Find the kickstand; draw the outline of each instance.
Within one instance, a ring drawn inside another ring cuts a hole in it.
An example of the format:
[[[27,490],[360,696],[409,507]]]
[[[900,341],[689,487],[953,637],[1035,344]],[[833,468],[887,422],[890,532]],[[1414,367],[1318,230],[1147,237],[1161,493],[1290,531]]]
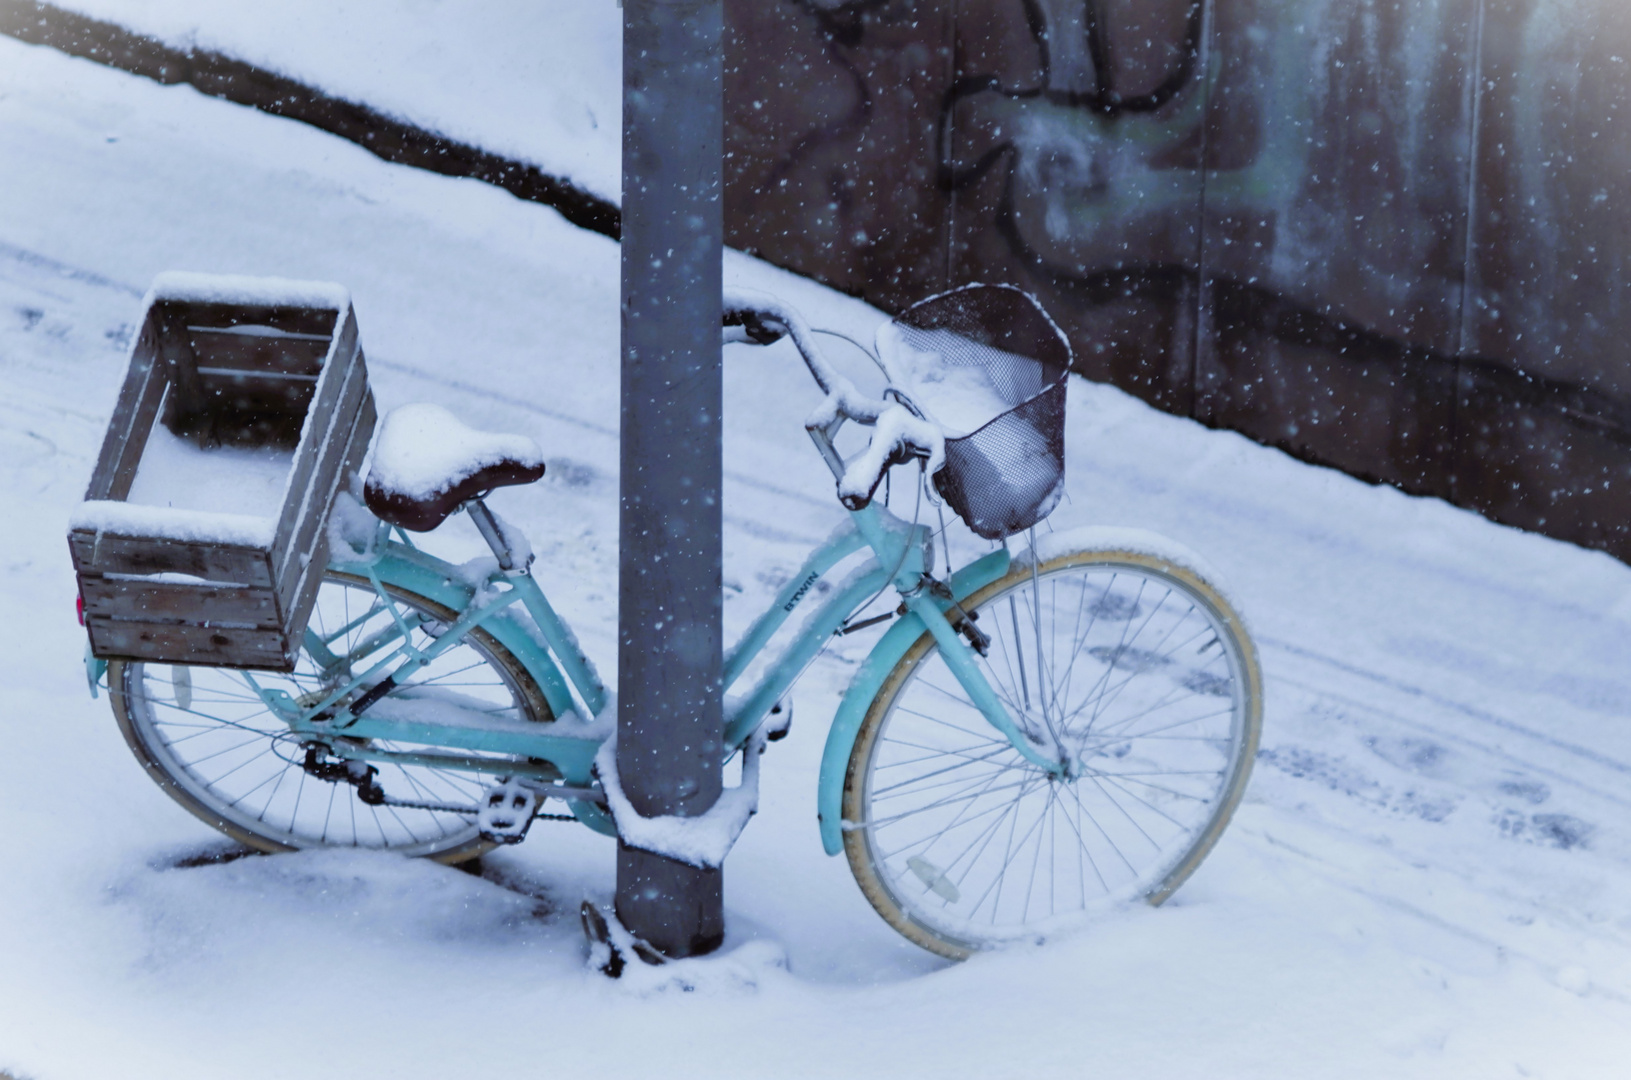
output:
[[[626,954],[631,953],[647,966],[659,966],[666,963],[666,958],[644,940],[635,937],[617,922],[614,915],[610,919],[594,902],[585,899],[580,906],[580,917],[585,935],[590,947],[590,961],[601,972],[611,978],[620,978],[626,965]]]

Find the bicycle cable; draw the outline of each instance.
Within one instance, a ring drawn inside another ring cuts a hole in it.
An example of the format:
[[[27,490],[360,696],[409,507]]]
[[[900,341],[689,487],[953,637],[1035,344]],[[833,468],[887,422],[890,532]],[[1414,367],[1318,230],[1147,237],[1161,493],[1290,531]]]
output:
[[[852,337],[844,333],[827,329],[811,327],[811,332],[836,337],[849,343],[866,355],[888,378],[888,372],[883,366],[878,356],[870,349]]]
[[[910,549],[910,539],[902,547],[901,555],[882,587],[863,604],[855,608],[851,614],[835,632],[835,636],[840,636],[854,615],[864,611],[879,599],[893,583],[905,561]],[[926,464],[919,458],[920,470],[920,482],[917,486],[917,497],[915,501],[912,531],[918,527],[923,494],[922,476],[926,471]]]

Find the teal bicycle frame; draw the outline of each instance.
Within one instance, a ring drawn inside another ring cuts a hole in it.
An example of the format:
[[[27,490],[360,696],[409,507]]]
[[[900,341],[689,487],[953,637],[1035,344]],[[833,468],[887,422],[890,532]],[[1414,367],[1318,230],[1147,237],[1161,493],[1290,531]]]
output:
[[[575,817],[598,832],[616,835],[593,772],[593,761],[609,725],[591,723],[609,704],[607,690],[528,568],[497,570],[474,584],[452,565],[414,546],[408,535],[382,523],[369,549],[331,560],[330,570],[367,578],[393,617],[394,649],[314,702],[297,702],[282,690],[265,687],[247,670],[239,675],[298,737],[319,742],[335,757],[367,763],[389,761],[468,771],[493,771],[492,752],[533,759],[503,767],[567,803]],[[726,759],[739,752],[818,654],[856,611],[892,586],[902,597],[901,610],[853,680],[829,730],[818,782],[818,806],[824,848],[832,855],[842,849],[841,799],[849,752],[872,698],[906,649],[926,630],[936,638],[953,672],[992,723],[1028,758],[1056,772],[1058,759],[1015,723],[975,663],[956,623],[964,618],[957,602],[1009,572],[1010,554],[1001,548],[964,567],[942,585],[927,574],[932,544],[927,526],[908,524],[875,504],[850,513],[850,521],[814,551],[724,657]],[[452,712],[443,720],[385,718],[345,705],[346,699],[367,700],[370,688],[409,680],[413,672],[462,640],[477,626],[504,645],[532,677],[558,722],[545,725],[510,718]],[[839,582],[745,693],[731,693],[780,628],[841,562],[870,547],[874,556]],[[389,588],[420,594],[459,615],[423,648],[414,646],[411,633],[425,618],[390,602]],[[304,650],[320,668],[344,664],[328,647],[352,628],[348,624],[324,637],[308,627]],[[356,646],[355,655],[373,655],[391,644],[377,636]],[[419,751],[376,749],[370,739],[426,747]]]
[[[528,781],[542,797],[564,799],[578,820],[609,836],[617,833],[593,768],[596,754],[611,730],[610,695],[527,566],[515,567],[490,528],[481,530],[499,559],[493,570],[479,579],[416,547],[406,532],[380,522],[364,550],[349,546],[330,560],[329,570],[368,579],[392,623],[338,657],[330,646],[382,610],[378,606],[327,636],[308,626],[303,650],[321,670],[348,676],[328,681],[321,700],[295,699],[283,690],[265,687],[249,670],[238,675],[302,742],[321,744],[332,756],[363,764],[386,761],[472,772],[494,772],[492,753],[527,759],[502,761],[502,771]],[[932,577],[932,532],[869,501],[809,557],[724,657],[726,760],[740,752],[834,635],[846,632],[853,616],[892,587],[901,598],[892,623],[856,674],[829,728],[818,780],[818,810],[823,846],[830,855],[842,850],[841,804],[849,754],[869,708],[891,670],[925,631],[934,638],[949,669],[990,724],[1027,760],[1058,776],[1067,771],[1060,749],[1016,721],[970,655],[980,636],[961,603],[1011,570],[1007,549],[995,550],[941,581]],[[407,719],[370,713],[370,706],[478,628],[495,639],[521,663],[556,719],[546,724],[452,708],[439,717]],[[845,560],[870,548],[872,557],[843,579],[745,693],[732,689],[814,588]],[[392,589],[424,597],[455,614],[424,646],[414,645],[413,631],[432,619],[391,602]],[[835,476],[844,468],[831,440],[843,418],[809,429]],[[352,675],[351,662],[387,650],[383,659]],[[469,507],[479,523],[491,520],[478,500]],[[385,749],[374,740],[423,747],[417,750]],[[93,690],[103,665],[90,660]]]

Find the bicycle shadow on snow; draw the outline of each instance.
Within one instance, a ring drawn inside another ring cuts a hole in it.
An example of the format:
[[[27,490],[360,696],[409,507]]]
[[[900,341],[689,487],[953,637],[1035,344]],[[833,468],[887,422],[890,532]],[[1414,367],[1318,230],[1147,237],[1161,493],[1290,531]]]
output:
[[[378,965],[380,950],[413,950],[454,977],[463,962],[477,970],[505,957],[528,958],[528,964],[552,956],[571,966],[581,965],[583,949],[575,918],[551,887],[501,867],[467,871],[383,852],[345,849],[310,850],[269,856],[235,845],[210,845],[168,852],[109,887],[108,900],[134,914],[141,924],[145,949],[142,966],[154,971],[254,965],[297,968],[305,959],[346,956],[356,972]]]
[[[471,981],[580,977],[596,979],[576,909],[584,898],[609,907],[610,893],[577,881],[550,881],[502,850],[454,867],[384,852],[350,849],[322,849],[272,855],[224,842],[167,851],[110,889],[109,900],[138,917],[145,942],[138,968],[153,976],[228,977],[231,972],[281,970],[290,978],[306,978],[315,970],[331,970],[337,958],[360,979],[380,979],[402,963],[456,986]],[[734,914],[725,946],[712,956],[653,967],[634,963],[616,986],[631,995],[753,992],[766,978],[789,977],[787,953],[766,927]]]

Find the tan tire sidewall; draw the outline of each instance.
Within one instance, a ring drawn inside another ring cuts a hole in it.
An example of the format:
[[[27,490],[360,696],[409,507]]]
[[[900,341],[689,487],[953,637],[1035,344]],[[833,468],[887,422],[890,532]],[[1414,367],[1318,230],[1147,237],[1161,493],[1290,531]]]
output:
[[[1244,793],[1259,744],[1263,705],[1262,677],[1255,647],[1238,613],[1212,585],[1190,569],[1146,553],[1114,549],[1074,551],[1043,562],[1036,570],[1040,574],[1086,565],[1123,566],[1156,572],[1183,584],[1197,598],[1204,602],[1230,633],[1240,656],[1246,706],[1241,722],[1244,728],[1234,771],[1213,816],[1187,852],[1145,899],[1154,906],[1163,903],[1194,871],[1217,842]],[[885,679],[869,707],[849,756],[842,798],[842,822],[863,820],[866,770],[885,717],[903,685],[935,645],[927,631],[910,646]],[[854,876],[864,895],[881,917],[905,937],[933,953],[955,960],[966,959],[976,947],[950,940],[916,920],[896,902],[873,866],[866,830],[844,828],[843,838],[846,856]],[[994,596],[1031,579],[1029,564],[1016,564],[1004,577],[976,591],[962,602],[965,610],[976,610]]]

